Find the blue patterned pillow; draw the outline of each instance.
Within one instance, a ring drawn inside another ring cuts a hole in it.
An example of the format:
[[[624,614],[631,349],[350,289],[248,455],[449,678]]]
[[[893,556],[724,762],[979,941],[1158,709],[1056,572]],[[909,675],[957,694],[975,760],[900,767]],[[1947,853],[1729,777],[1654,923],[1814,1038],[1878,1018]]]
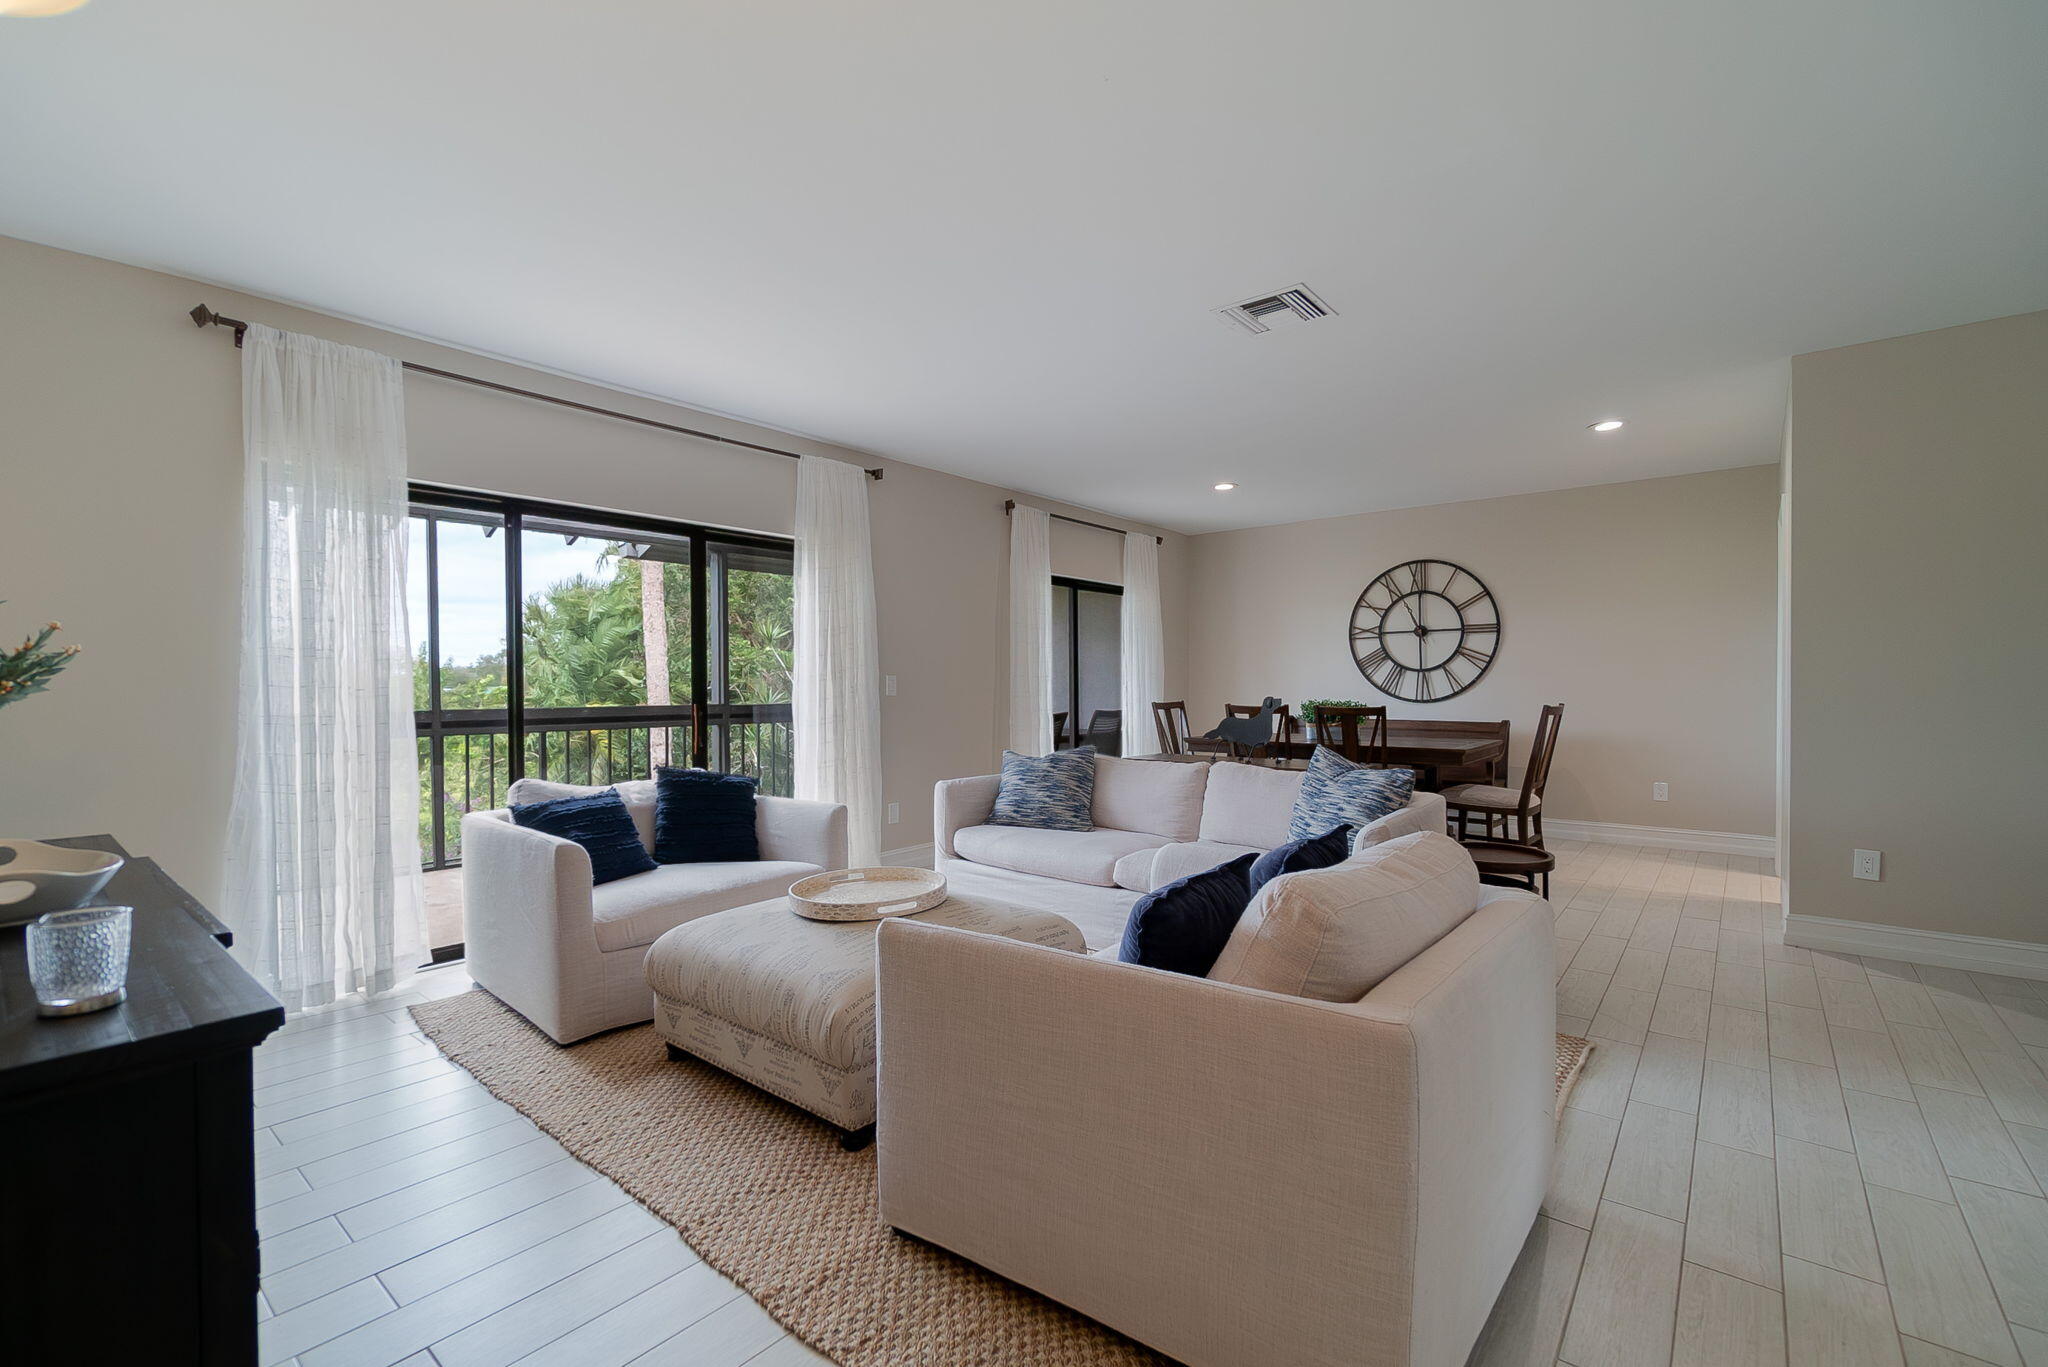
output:
[[[1350,853],[1350,842],[1355,831],[1351,825],[1343,825],[1321,835],[1294,840],[1259,855],[1250,870],[1250,890],[1255,897],[1265,883],[1283,874],[1330,867],[1345,860]]]
[[[614,788],[593,795],[566,797],[509,808],[515,824],[579,843],[589,852],[594,886],[655,869],[656,863],[641,843],[638,831],[621,797]]]
[[[1328,747],[1318,747],[1314,752],[1291,812],[1290,839],[1298,840],[1325,833],[1340,825],[1362,826],[1405,807],[1413,796],[1415,772],[1407,768],[1373,769],[1357,765]]]
[[[1004,750],[998,793],[989,824],[1060,830],[1086,831],[1094,829],[1092,814],[1095,750],[1087,745],[1042,756],[1027,756]]]
[[[755,802],[759,780],[752,777],[678,767],[661,767],[656,770],[655,859],[660,863],[751,862],[759,860]]]
[[[1257,856],[1247,853],[1214,868],[1181,879],[1146,893],[1131,909],[1117,956],[1123,961],[1204,978],[1209,973],[1251,900],[1250,870]]]

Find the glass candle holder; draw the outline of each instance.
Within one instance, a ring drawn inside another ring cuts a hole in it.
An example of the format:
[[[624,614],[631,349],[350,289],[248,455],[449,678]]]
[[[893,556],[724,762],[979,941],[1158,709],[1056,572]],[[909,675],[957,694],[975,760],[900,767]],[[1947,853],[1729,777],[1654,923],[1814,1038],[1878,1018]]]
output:
[[[29,973],[38,999],[39,1016],[75,1015],[111,1007],[124,1000],[132,927],[132,907],[104,906],[48,913],[29,924],[26,935]]]

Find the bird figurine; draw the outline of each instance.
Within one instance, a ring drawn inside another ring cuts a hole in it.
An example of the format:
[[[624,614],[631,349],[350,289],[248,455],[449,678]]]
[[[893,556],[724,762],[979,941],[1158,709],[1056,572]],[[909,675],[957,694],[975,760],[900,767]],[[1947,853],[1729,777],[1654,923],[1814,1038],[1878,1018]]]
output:
[[[1220,740],[1236,748],[1247,750],[1268,744],[1273,740],[1273,715],[1283,704],[1280,698],[1269,696],[1264,699],[1258,712],[1252,716],[1242,717],[1228,716],[1202,738],[1210,740]]]

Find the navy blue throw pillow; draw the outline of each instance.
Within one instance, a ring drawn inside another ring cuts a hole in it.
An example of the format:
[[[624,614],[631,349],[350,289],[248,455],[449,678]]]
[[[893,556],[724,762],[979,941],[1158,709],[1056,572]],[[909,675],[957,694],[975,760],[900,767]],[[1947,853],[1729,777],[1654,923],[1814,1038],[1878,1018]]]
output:
[[[1250,871],[1250,890],[1255,897],[1265,883],[1283,874],[1330,867],[1347,859],[1355,827],[1341,825],[1323,834],[1289,842],[1258,856]]]
[[[654,858],[660,863],[751,862],[759,860],[755,812],[757,778],[686,768],[663,767],[657,770]]]
[[[1251,899],[1250,871],[1257,855],[1247,853],[1217,867],[1171,882],[1141,897],[1131,910],[1119,951],[1119,960],[1203,978],[1210,971]]]
[[[514,805],[509,809],[515,824],[573,841],[584,847],[590,857],[594,886],[655,869],[657,865],[643,846],[631,816],[616,790],[608,789],[598,794],[565,797],[531,804]]]

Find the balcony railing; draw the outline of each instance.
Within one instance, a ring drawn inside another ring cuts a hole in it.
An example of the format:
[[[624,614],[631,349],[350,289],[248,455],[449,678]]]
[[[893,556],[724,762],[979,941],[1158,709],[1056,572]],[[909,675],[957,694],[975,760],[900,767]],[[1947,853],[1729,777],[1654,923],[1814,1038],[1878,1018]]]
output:
[[[524,711],[524,776],[575,784],[600,785],[650,777],[657,766],[691,764],[696,725],[684,709],[662,709],[679,716],[634,715],[651,709],[577,708]],[[512,748],[503,711],[420,713],[418,745],[422,794],[420,839],[425,869],[449,868],[460,862],[460,825],[463,814],[504,806],[511,777]],[[789,704],[713,704],[705,710],[706,761],[714,770],[757,777],[762,794],[789,796],[793,788],[793,753]]]

